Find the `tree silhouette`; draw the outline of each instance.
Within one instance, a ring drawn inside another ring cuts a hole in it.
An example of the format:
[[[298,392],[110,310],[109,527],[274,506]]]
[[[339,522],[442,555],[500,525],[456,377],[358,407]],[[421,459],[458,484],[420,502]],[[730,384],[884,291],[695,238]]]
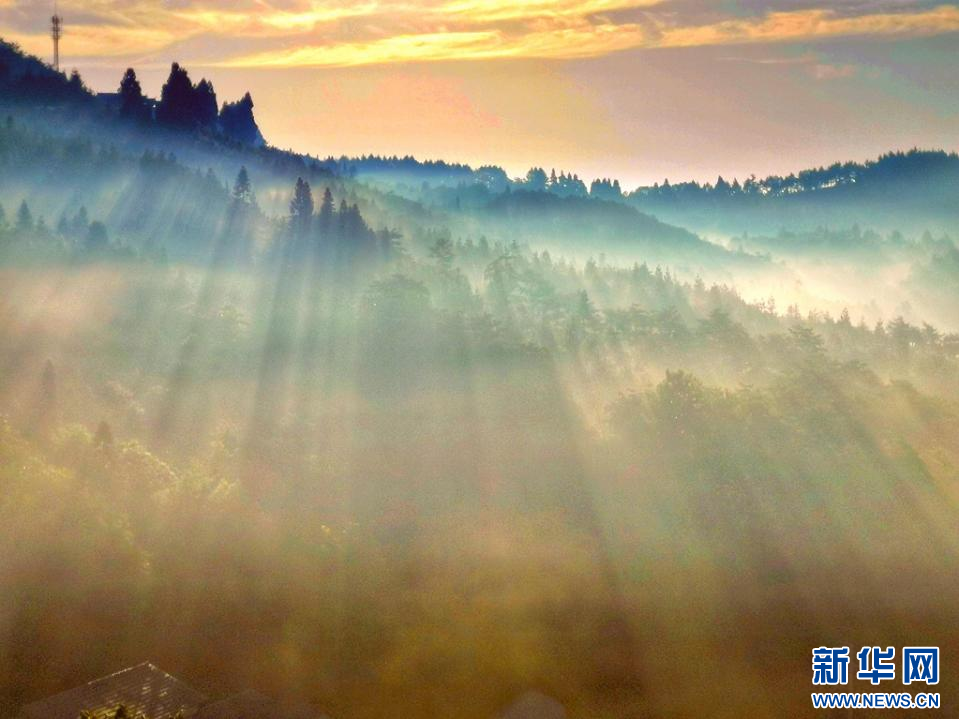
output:
[[[309,183],[300,177],[296,182],[293,198],[290,203],[290,227],[294,236],[300,238],[305,237],[311,225],[314,203]]]
[[[319,232],[324,236],[329,236],[333,226],[334,212],[334,203],[332,193],[328,186],[324,191],[318,218]]]
[[[242,166],[235,180],[231,196],[232,200],[225,215],[227,219],[219,245],[218,255],[224,260],[236,262],[248,262],[252,256],[253,244],[251,223],[256,202],[255,197],[246,167]]]
[[[526,176],[525,181],[528,188],[532,191],[546,191],[548,179],[545,172],[542,168],[534,167],[529,170]],[[552,176],[555,178],[555,171]]]
[[[241,100],[233,103],[224,103],[220,112],[219,120],[221,129],[226,136],[243,144],[252,145],[262,144],[263,139],[254,117],[253,112],[254,103],[248,91]]]
[[[68,84],[70,91],[76,95],[81,95],[87,92],[87,89],[83,82],[80,74],[77,69],[73,69],[69,77]]]
[[[128,68],[124,74],[119,87],[120,103],[120,115],[133,120],[141,121],[149,118],[149,112],[142,89],[135,72],[132,68]]]
[[[185,69],[181,67],[178,63],[174,62],[171,67],[170,74],[161,91],[161,96],[156,115],[158,122],[174,128],[191,129],[197,124],[197,106],[194,88]]]
[[[235,203],[243,205],[252,206],[255,202],[255,198],[246,167],[242,166],[237,175],[232,192],[232,198]]]
[[[201,127],[208,128],[213,128],[216,124],[218,117],[218,105],[215,91],[212,84],[204,78],[196,86],[194,90],[195,114],[196,121]]]

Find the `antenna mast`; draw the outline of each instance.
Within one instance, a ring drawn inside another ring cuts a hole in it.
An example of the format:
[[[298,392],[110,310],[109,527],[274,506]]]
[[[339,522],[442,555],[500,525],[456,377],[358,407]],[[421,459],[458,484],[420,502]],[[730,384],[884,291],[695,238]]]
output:
[[[54,13],[51,19],[51,36],[53,41],[54,57],[54,67],[58,72],[60,68],[59,57],[59,41],[62,35],[62,20],[57,11],[56,3],[54,3]]]

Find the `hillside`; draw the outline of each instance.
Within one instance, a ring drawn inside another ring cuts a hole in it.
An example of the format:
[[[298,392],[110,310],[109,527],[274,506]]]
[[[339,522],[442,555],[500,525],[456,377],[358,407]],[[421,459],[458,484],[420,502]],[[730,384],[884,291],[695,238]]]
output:
[[[0,164],[7,169],[0,180],[9,210],[28,198],[34,213],[53,218],[73,215],[81,208],[105,222],[109,232],[134,247],[162,247],[176,257],[202,259],[210,249],[211,217],[218,217],[228,199],[229,186],[241,166],[246,168],[265,222],[286,213],[290,189],[299,176],[317,188],[331,188],[338,197],[348,197],[376,227],[404,236],[407,246],[420,254],[428,248],[419,240],[438,227],[508,245],[514,242],[578,255],[605,250],[600,245],[609,241],[611,252],[638,253],[649,261],[694,268],[740,262],[742,258],[626,206],[589,197],[560,197],[548,192],[497,193],[496,189],[508,189],[505,174],[488,167],[477,173],[465,166],[367,157],[356,160],[326,161],[265,145],[255,124],[249,93],[238,103],[225,103],[217,115],[214,87],[204,79],[193,85],[186,70],[175,63],[159,101],[143,97],[132,69],[124,76],[119,94],[71,93],[70,82],[38,61],[4,45],[21,78],[42,76],[54,83],[63,80],[65,89],[39,100],[28,94],[6,97],[0,107],[10,118],[0,143]],[[224,130],[240,104],[249,115],[247,142]],[[440,182],[411,192],[403,184],[419,172]],[[588,229],[598,240],[592,247],[580,242]],[[475,203],[460,203],[460,195],[480,192]]]
[[[907,152],[890,152],[872,161],[837,163],[827,168],[809,169],[787,177],[775,176],[730,183],[720,177],[715,184],[681,183],[639,188],[628,196],[628,201],[639,209],[701,231],[716,231],[726,234],[748,232],[776,232],[784,228],[808,232],[822,226],[847,227],[855,224],[881,231],[902,230],[916,233],[928,230],[936,232],[953,230],[959,221],[959,154],[914,149]]]

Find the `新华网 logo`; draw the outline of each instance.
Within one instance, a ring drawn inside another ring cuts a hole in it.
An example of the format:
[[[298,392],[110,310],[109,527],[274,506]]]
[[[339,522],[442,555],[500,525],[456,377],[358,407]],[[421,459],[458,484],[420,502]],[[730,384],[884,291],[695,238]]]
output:
[[[850,650],[848,646],[838,647],[829,647],[821,646],[812,650],[813,685],[847,685],[849,680]],[[902,648],[901,679],[903,684],[923,683],[929,685],[939,684],[939,647],[918,647],[910,646]],[[855,675],[857,680],[868,681],[874,685],[886,680],[895,680],[897,665],[895,661],[896,651],[895,647],[864,646],[857,653],[858,669]]]

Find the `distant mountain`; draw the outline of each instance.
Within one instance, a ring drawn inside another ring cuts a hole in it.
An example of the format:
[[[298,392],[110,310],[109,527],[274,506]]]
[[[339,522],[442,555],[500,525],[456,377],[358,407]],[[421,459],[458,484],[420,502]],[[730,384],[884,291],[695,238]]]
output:
[[[560,197],[544,191],[530,191],[521,189],[492,196],[485,206],[460,211],[463,219],[473,221],[466,226],[479,233],[508,242],[511,238],[534,247],[552,248],[562,253],[583,257],[590,255],[625,259],[642,257],[648,262],[667,265],[694,273],[709,267],[714,269],[727,268],[744,263],[753,264],[760,261],[756,256],[729,251],[715,244],[705,241],[682,227],[668,224],[625,204],[588,197]]]
[[[836,163],[830,166],[805,170],[790,175],[727,181],[721,177],[714,183],[685,182],[656,184],[625,193],[618,181],[606,177],[588,183],[574,174],[533,168],[522,178],[511,178],[497,165],[474,168],[464,164],[378,156],[327,158],[318,164],[337,174],[387,186],[411,198],[428,197],[444,206],[453,200],[464,208],[485,206],[491,197],[511,191],[527,191],[559,197],[588,198],[626,204],[666,222],[700,232],[713,232],[731,236],[746,232],[774,234],[783,229],[807,233],[821,226],[850,227],[856,223],[883,231],[951,231],[959,220],[959,155],[939,150],[914,150],[887,153],[872,161]]]
[[[76,73],[64,75],[13,45],[0,41],[0,108],[14,116],[19,125],[38,131],[30,169],[12,176],[3,183],[13,197],[36,195],[37,207],[54,216],[82,202],[94,207],[99,201],[94,189],[105,176],[94,173],[88,183],[70,184],[71,175],[52,172],[62,161],[43,136],[66,139],[63,157],[120,154],[128,164],[141,156],[164,158],[214,179],[202,187],[222,186],[246,165],[267,215],[282,216],[287,212],[288,189],[299,176],[317,188],[334,185],[361,202],[381,226],[394,226],[414,235],[440,221],[465,236],[487,236],[507,246],[514,242],[583,255],[594,253],[640,253],[650,260],[699,270],[705,262],[717,266],[757,262],[753,253],[875,252],[865,235],[827,232],[860,224],[863,230],[954,233],[959,217],[959,157],[955,153],[916,150],[886,154],[872,162],[836,164],[787,176],[708,184],[667,182],[625,193],[617,180],[606,178],[587,182],[574,173],[533,168],[522,178],[510,178],[502,168],[393,156],[330,157],[323,159],[268,146],[257,125],[249,92],[237,101],[218,104],[213,84],[204,77],[194,84],[186,69],[174,63],[158,100],[143,95],[134,70],[126,70],[116,93],[93,93]],[[698,236],[715,233],[742,240],[732,244],[745,252],[731,252]],[[197,240],[209,230],[187,222],[191,230],[181,233]],[[121,230],[128,230],[129,222],[107,215]],[[174,182],[165,192],[178,197]],[[858,237],[855,247],[844,245],[852,237]]]
[[[508,222],[511,227],[526,228],[549,235],[578,237],[589,236],[616,238],[623,240],[646,238],[665,242],[676,248],[702,243],[695,235],[681,228],[666,224],[623,204],[582,197],[561,197],[545,192],[519,190],[496,196],[480,213],[484,217]]]
[[[588,183],[574,174],[533,167],[523,178],[510,178],[503,168],[491,165],[475,168],[467,164],[437,160],[419,160],[410,156],[314,157],[268,147],[253,114],[253,99],[248,93],[238,101],[223,103],[219,110],[213,84],[205,79],[193,84],[184,68],[175,63],[159,100],[142,96],[134,71],[128,70],[117,93],[94,93],[85,87],[79,75],[66,76],[13,45],[0,41],[0,102],[26,103],[41,111],[36,119],[55,131],[56,118],[47,118],[51,105],[70,106],[69,121],[60,123],[64,129],[76,128],[89,115],[99,128],[107,121],[127,119],[127,125],[153,126],[158,132],[147,137],[137,132],[132,150],[167,148],[180,156],[179,145],[193,137],[214,148],[218,142],[229,146],[231,152],[244,148],[263,148],[265,164],[286,177],[289,173],[355,179],[411,200],[444,206],[454,211],[491,207],[495,197],[504,196],[501,206],[518,203],[505,193],[521,191],[564,198],[601,200],[633,207],[648,216],[701,233],[776,235],[781,229],[808,234],[820,227],[851,227],[855,224],[879,230],[953,232],[959,219],[959,155],[938,150],[917,150],[888,153],[873,161],[837,163],[784,176],[727,181],[721,177],[714,183],[681,182],[657,184],[626,192],[615,179],[603,178]],[[217,166],[216,157],[205,159],[209,166]],[[567,205],[557,204],[549,208],[561,212]]]
[[[882,230],[921,231],[925,229],[948,231],[959,221],[959,155],[938,150],[927,151],[915,149],[908,152],[893,152],[880,156],[876,161],[838,163],[826,168],[811,169],[784,177],[776,176],[730,183],[720,177],[715,184],[683,183],[642,187],[627,196],[627,201],[639,209],[699,231],[734,233],[776,232],[781,229],[808,232],[822,226],[849,227],[856,223]]]

